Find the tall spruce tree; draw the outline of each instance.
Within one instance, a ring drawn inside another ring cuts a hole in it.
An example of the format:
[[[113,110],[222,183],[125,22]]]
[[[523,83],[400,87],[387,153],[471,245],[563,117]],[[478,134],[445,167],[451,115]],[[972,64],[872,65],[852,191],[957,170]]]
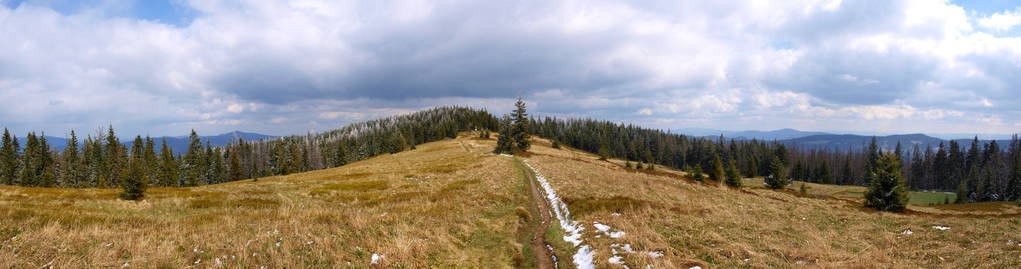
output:
[[[779,157],[774,156],[770,164],[769,168],[768,175],[765,179],[766,186],[772,189],[782,189],[786,187],[789,183],[789,182],[785,174],[784,164]]]
[[[160,186],[168,187],[173,186],[178,186],[185,185],[180,182],[179,171],[180,168],[171,148],[167,144],[166,138],[163,138],[161,142],[161,149],[159,170],[157,182],[158,182]]]
[[[743,184],[742,180],[741,175],[734,160],[732,159],[728,162],[728,166],[726,170],[726,178],[725,182],[728,186],[736,188],[741,188]]]
[[[726,172],[720,156],[716,153],[713,158],[712,165],[712,169],[709,174],[711,180],[716,181],[721,183],[725,180]]]
[[[189,145],[188,150],[184,157],[184,186],[197,186],[205,179],[207,165],[205,164],[204,151],[200,140],[196,132],[192,129],[189,139]]]
[[[7,185],[12,185],[16,184],[18,177],[18,170],[20,163],[19,153],[20,149],[16,137],[10,134],[7,128],[4,128],[2,140],[2,147],[0,147],[0,184]]]
[[[872,171],[871,180],[869,188],[865,195],[865,206],[882,211],[895,212],[900,212],[905,209],[909,198],[905,183],[905,180],[901,174],[900,164],[897,157],[892,154],[884,154],[877,160],[876,165]]]
[[[500,123],[499,136],[497,141],[497,145],[493,153],[500,154],[505,154],[503,153],[511,154],[516,153],[516,147],[512,133],[511,120],[509,116],[505,115],[501,118]]]
[[[333,159],[334,163],[334,167],[342,166],[347,164],[349,160],[347,148],[344,141],[339,141],[334,152],[334,157]]]
[[[228,181],[237,181],[243,179],[243,170],[238,151],[236,150],[229,150],[228,153],[229,157],[228,164]]]
[[[70,133],[70,137],[62,154],[63,156],[63,173],[62,177],[64,181],[62,185],[74,187],[86,187],[85,176],[85,168],[79,148],[77,134],[72,130]]]
[[[833,178],[830,171],[829,162],[824,159],[816,171],[815,176],[815,180],[820,183],[825,184],[834,184]]]
[[[40,169],[38,150],[39,146],[37,137],[34,132],[29,132],[26,137],[26,143],[21,161],[19,174],[18,185],[23,186],[37,186],[38,182],[38,173]]]
[[[529,119],[527,118],[526,105],[524,101],[519,97],[515,104],[515,108],[512,112],[513,121],[512,134],[516,152],[523,152],[528,151],[531,145],[529,132]]]
[[[141,154],[133,154],[130,158],[126,170],[123,174],[121,182],[121,186],[123,190],[120,194],[120,197],[125,200],[141,200],[144,196],[147,186],[146,182],[150,181],[144,167],[144,155],[140,153]],[[134,141],[138,142],[132,147],[142,147],[142,141],[140,136]]]

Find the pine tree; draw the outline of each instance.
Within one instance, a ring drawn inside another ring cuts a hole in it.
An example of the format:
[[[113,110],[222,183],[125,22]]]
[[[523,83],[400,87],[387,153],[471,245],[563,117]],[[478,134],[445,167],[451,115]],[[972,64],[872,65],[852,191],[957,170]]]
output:
[[[966,179],[962,179],[959,183],[956,190],[956,196],[955,203],[959,204],[963,204],[968,202],[969,201],[968,194],[968,184]]]
[[[736,188],[741,188],[743,184],[742,179],[734,160],[732,159],[728,162],[728,166],[726,170],[726,180],[725,182],[728,186]]]
[[[2,139],[2,147],[0,147],[0,184],[7,185],[12,185],[16,184],[18,177],[18,173],[20,162],[19,153],[20,149],[16,137],[10,134],[7,128],[4,128],[4,131]]]
[[[150,181],[145,171],[143,155],[139,154],[140,155],[133,155],[130,160],[127,169],[122,178],[121,185],[123,190],[119,197],[125,200],[141,200],[144,196],[145,191],[147,187],[145,183]],[[137,137],[136,142],[141,142],[141,138]],[[139,146],[140,144],[135,144],[135,146]]]
[[[228,171],[228,181],[237,181],[243,179],[243,173],[239,155],[237,150],[229,150]]]
[[[520,97],[515,104],[515,110],[512,111],[513,119],[512,135],[516,150],[514,153],[528,151],[531,145],[530,140],[528,121],[526,110],[526,105]]]
[[[212,164],[213,177],[212,183],[222,183],[227,182],[228,175],[224,159],[224,155],[220,148],[214,148],[210,157],[214,160],[210,164]]]
[[[604,143],[603,145],[601,145],[598,153],[599,159],[604,161],[608,159],[610,154],[608,149]]]
[[[833,179],[830,170],[828,161],[824,159],[816,171],[815,175],[815,179],[820,183],[825,184],[834,184]]]
[[[349,162],[348,158],[348,151],[344,142],[342,141],[338,141],[337,149],[334,152],[334,167],[337,167],[345,165]]]
[[[693,179],[697,181],[702,182],[706,179],[700,165],[696,165],[693,170],[691,174],[692,179]]]
[[[166,138],[163,138],[161,144],[160,164],[158,177],[157,181],[160,186],[168,187],[171,186],[178,186],[182,185],[179,178],[179,170],[180,168],[171,148],[167,144]]]
[[[499,135],[494,153],[499,154],[512,154],[516,153],[514,139],[512,133],[511,121],[510,116],[504,115],[500,121]]]
[[[629,159],[628,161],[627,159],[625,166],[627,168],[632,168],[632,164]]]
[[[784,171],[784,166],[782,162],[779,157],[774,157],[770,164],[769,171],[768,170],[769,175],[765,179],[766,186],[772,189],[782,189],[786,187],[789,183]]]
[[[56,175],[54,169],[54,160],[51,149],[45,136],[45,132],[39,136],[39,146],[37,150],[38,166],[38,186],[50,188],[56,186]]]
[[[711,180],[719,182],[723,182],[725,179],[725,169],[719,154],[715,154],[712,163],[712,169],[709,174]]]
[[[205,168],[206,168],[204,155],[202,145],[196,132],[193,129],[189,137],[189,147],[187,152],[184,157],[184,167],[185,171],[184,178],[184,186],[197,186],[205,177],[206,173]]]
[[[152,181],[147,182],[147,185],[151,186],[160,184],[157,181],[159,177],[159,170],[160,164],[159,159],[155,151],[155,142],[151,137],[147,136],[145,139],[145,145],[143,149],[143,167],[145,171],[147,178]]]
[[[905,184],[905,180],[901,174],[900,168],[900,164],[897,157],[891,154],[884,154],[878,159],[870,177],[872,179],[868,191],[865,195],[865,206],[882,211],[896,212],[900,212],[904,210],[908,201],[908,194]]]
[[[104,187],[111,187],[115,186],[121,182],[121,174],[125,171],[127,160],[126,156],[127,152],[116,135],[112,125],[110,125],[106,137],[105,153],[106,169],[104,172],[105,178]]]
[[[40,169],[38,150],[39,146],[37,136],[31,131],[26,138],[26,143],[23,156],[21,160],[18,183],[21,186],[37,186],[38,182],[38,173]]]
[[[864,178],[863,176],[864,183],[869,183],[873,181],[872,176],[876,175],[875,170],[878,164],[877,163],[880,157],[880,151],[877,143],[877,139],[874,135],[871,139],[866,153],[867,157],[863,171]]]
[[[85,187],[84,176],[85,178],[85,169],[79,149],[78,144],[78,139],[74,130],[70,131],[70,137],[63,152],[63,161],[64,165],[62,178],[65,179],[63,185],[77,187]]]

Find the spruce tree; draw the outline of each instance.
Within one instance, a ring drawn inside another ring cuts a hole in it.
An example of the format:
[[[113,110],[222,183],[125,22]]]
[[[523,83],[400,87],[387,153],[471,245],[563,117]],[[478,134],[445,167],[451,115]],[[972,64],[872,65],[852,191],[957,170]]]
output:
[[[891,154],[883,154],[878,160],[872,172],[869,189],[865,195],[865,206],[881,211],[896,212],[902,212],[906,207],[908,200],[908,193],[905,184],[905,180],[901,174],[900,165],[897,157]]]
[[[728,186],[736,188],[741,188],[743,184],[741,176],[736,164],[733,159],[728,162],[728,166],[726,170],[726,180],[725,182]]]
[[[39,136],[39,145],[37,154],[39,169],[37,176],[38,176],[38,186],[50,188],[56,186],[56,176],[54,168],[54,160],[52,152],[44,133]]]
[[[103,187],[111,187],[115,186],[121,182],[121,175],[125,170],[127,162],[127,152],[116,135],[112,125],[109,126],[106,138],[105,152],[104,152],[106,164],[106,171],[103,171],[106,180]]]
[[[558,140],[557,139],[553,139],[552,142],[552,148],[557,149],[561,149],[561,146]]]
[[[184,178],[184,186],[197,186],[205,177],[206,173],[205,168],[206,168],[203,150],[201,142],[196,132],[193,129],[189,137],[189,145],[188,150],[184,157],[184,167],[185,171]]]
[[[695,181],[703,182],[705,178],[704,174],[700,165],[696,165],[692,171],[691,174],[692,179],[697,180]]]
[[[157,182],[162,186],[167,187],[184,185],[180,182],[179,173],[180,168],[171,148],[167,144],[166,138],[163,138],[161,144],[161,149],[159,170]]]
[[[12,185],[16,184],[18,177],[18,168],[20,164],[19,151],[20,151],[16,137],[10,134],[7,128],[4,128],[2,140],[2,147],[0,147],[0,184],[7,185]]]
[[[499,135],[494,153],[499,154],[514,154],[516,146],[515,147],[514,139],[512,133],[511,121],[510,116],[504,115],[500,121]]]
[[[601,145],[598,152],[599,160],[603,160],[603,161],[607,160],[610,156],[609,150],[604,143],[603,145]]]
[[[345,165],[349,162],[348,151],[344,142],[345,141],[338,141],[336,149],[334,152],[334,167],[337,167]]]
[[[127,169],[123,175],[121,182],[121,186],[123,190],[119,197],[125,200],[141,200],[144,196],[147,186],[146,182],[150,181],[147,177],[144,166],[143,156],[139,155],[133,155],[129,161]],[[140,136],[136,141],[141,141]]]
[[[719,154],[715,154],[712,163],[712,169],[709,174],[711,180],[719,182],[723,182],[725,180],[725,176],[726,172],[723,164]]]
[[[229,150],[228,173],[228,181],[237,181],[243,179],[243,174],[239,155],[237,150]]]
[[[26,137],[26,144],[24,150],[24,154],[21,160],[19,175],[18,185],[23,186],[37,186],[38,182],[38,173],[40,169],[38,150],[39,146],[37,136],[31,131]]]
[[[526,105],[520,97],[515,104],[515,108],[512,112],[513,122],[512,133],[515,149],[514,153],[528,151],[531,145],[530,140],[528,121],[526,110]]]
[[[85,187],[84,177],[85,175],[85,169],[79,149],[78,144],[78,140],[75,131],[70,131],[70,137],[63,152],[63,173],[62,177],[65,181],[62,185],[77,187]]]
[[[784,171],[784,167],[783,163],[779,157],[774,156],[774,157],[770,163],[768,174],[769,175],[765,178],[765,182],[768,187],[772,189],[782,189],[786,187],[789,183]]]
[[[830,169],[828,161],[824,159],[816,171],[815,176],[815,180],[820,183],[825,184],[834,184],[832,176],[830,172]]]

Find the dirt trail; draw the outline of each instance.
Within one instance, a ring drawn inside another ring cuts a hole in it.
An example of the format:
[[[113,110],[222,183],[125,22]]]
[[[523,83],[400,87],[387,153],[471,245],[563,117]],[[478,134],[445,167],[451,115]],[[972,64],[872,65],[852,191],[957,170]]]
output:
[[[551,247],[546,241],[544,236],[545,232],[552,223],[549,205],[543,197],[545,197],[538,187],[533,173],[517,160],[517,166],[526,177],[529,183],[533,205],[533,212],[538,213],[538,218],[534,218],[531,221],[534,228],[533,238],[531,244],[531,248],[535,254],[535,258],[540,269],[554,269],[559,268],[557,265],[557,258],[552,251]],[[535,223],[537,219],[540,223]]]

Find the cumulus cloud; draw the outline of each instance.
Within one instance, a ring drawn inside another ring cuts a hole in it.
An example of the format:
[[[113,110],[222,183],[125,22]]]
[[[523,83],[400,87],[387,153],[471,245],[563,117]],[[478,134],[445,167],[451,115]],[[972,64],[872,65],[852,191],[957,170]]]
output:
[[[980,17],[944,0],[862,1],[807,0],[763,2],[731,1],[522,1],[504,2],[400,0],[388,1],[267,1],[193,0],[171,2],[195,13],[187,22],[173,24],[125,15],[117,0],[71,10],[57,8],[42,1],[0,6],[0,106],[3,122],[22,131],[41,129],[56,133],[108,124],[125,127],[130,132],[176,135],[194,127],[210,133],[237,128],[280,134],[329,129],[348,122],[412,111],[434,105],[463,104],[486,107],[495,112],[507,111],[512,98],[524,96],[538,115],[594,117],[645,124],[657,128],[709,127],[771,129],[789,127],[806,129],[876,127],[852,122],[886,121],[899,131],[949,132],[967,125],[991,132],[1010,132],[1020,117],[1015,105],[1021,101],[1021,39],[1001,35],[1018,24],[1017,9]],[[718,118],[737,125],[719,126]]]

